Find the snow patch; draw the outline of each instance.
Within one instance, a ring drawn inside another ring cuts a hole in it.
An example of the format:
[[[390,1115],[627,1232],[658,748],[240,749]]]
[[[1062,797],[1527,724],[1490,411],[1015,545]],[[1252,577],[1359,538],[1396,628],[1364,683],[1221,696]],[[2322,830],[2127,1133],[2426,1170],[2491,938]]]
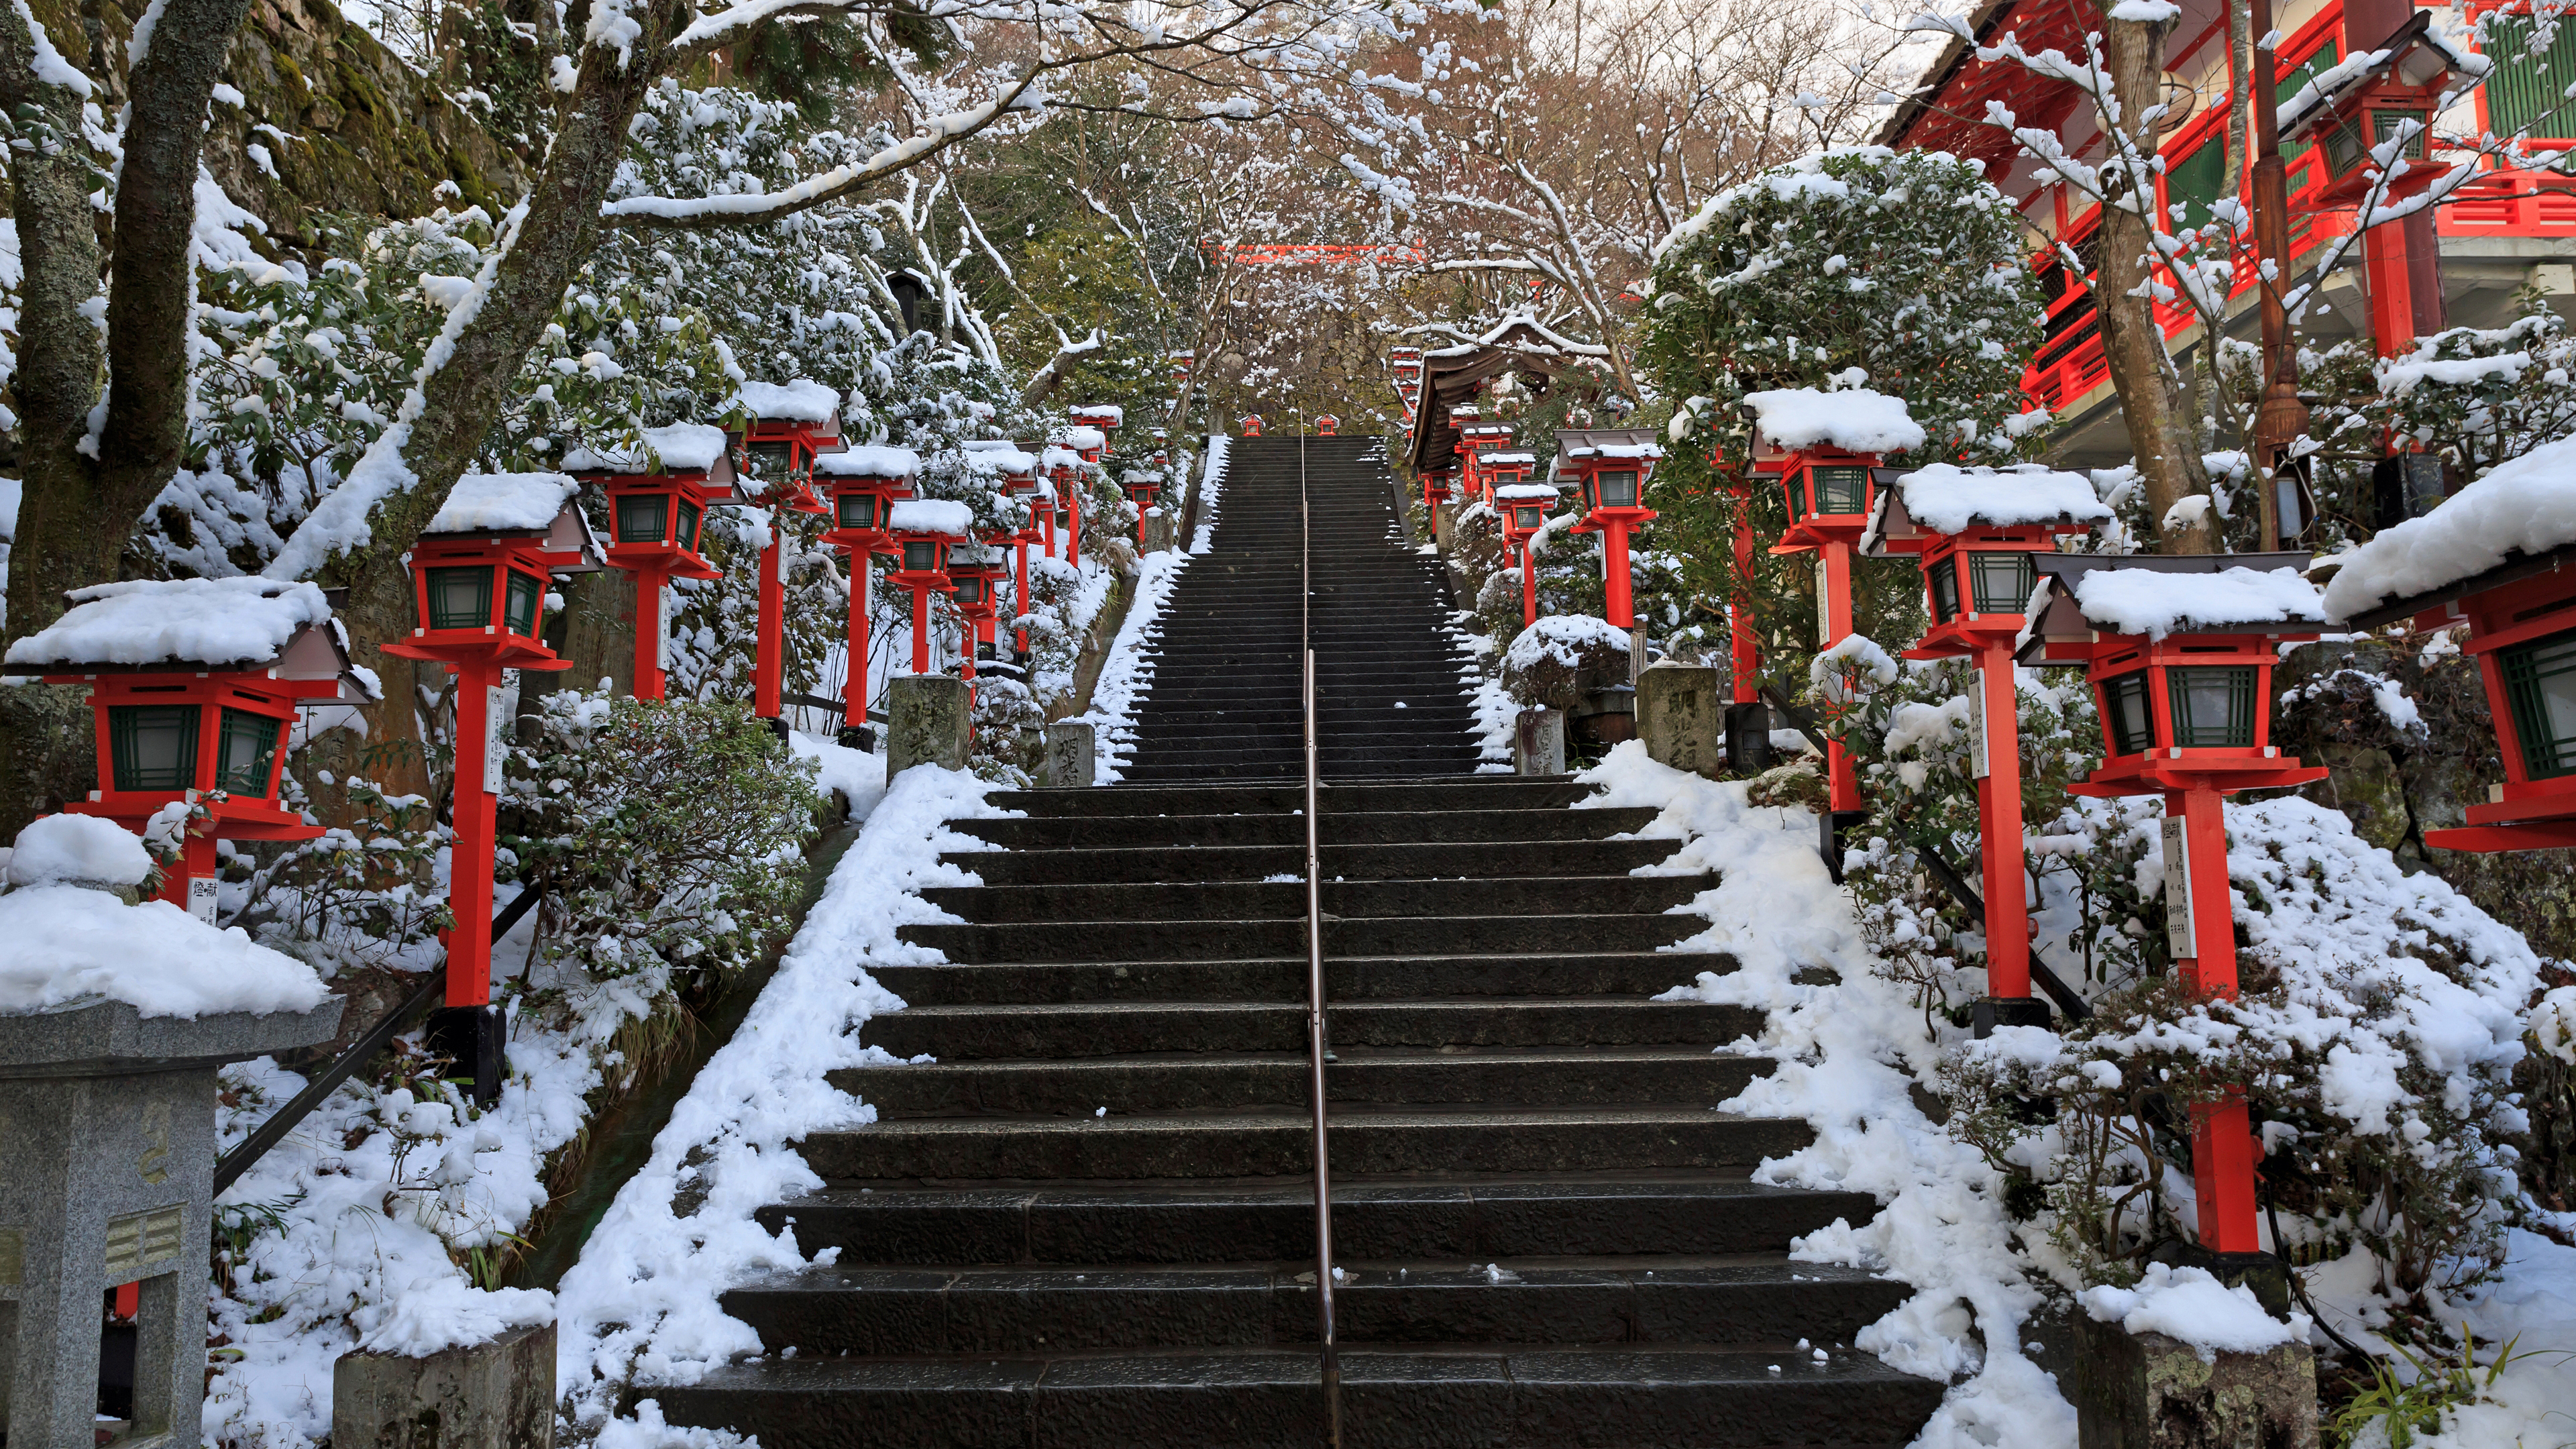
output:
[[[162,900],[128,906],[114,894],[70,885],[35,885],[0,894],[0,938],[10,945],[0,963],[0,1013],[40,1011],[93,998],[126,1002],[146,1017],[192,1018],[224,1012],[304,1012],[319,1004],[328,992],[310,966],[254,942],[239,928],[219,929]],[[9,868],[14,879],[20,868],[15,850]]]
[[[86,665],[150,665],[168,662],[220,666],[255,664],[278,658],[301,629],[328,621],[332,613],[321,589],[312,584],[253,577],[140,581],[98,585],[68,592],[72,607],[49,627],[10,646],[5,660],[12,666],[77,668]]]
[[[1858,453],[1891,453],[1921,447],[1927,438],[1923,428],[1912,420],[1902,399],[1859,388],[1828,393],[1810,387],[1750,393],[1743,401],[1755,414],[1762,435],[1782,448],[1799,449],[1822,445]]]
[[[2218,573],[2169,573],[2143,568],[2101,568],[2088,571],[2074,579],[2074,591],[2084,620],[2107,631],[2161,639],[2174,632],[2248,627],[2269,628],[2325,624],[2327,615],[2317,587],[2297,571],[2286,568],[2265,572],[2234,566]]]
[[[2576,437],[2544,445],[2505,463],[2461,490],[2423,517],[2402,521],[2342,556],[2342,567],[2325,589],[2325,607],[2332,618],[2342,622],[2388,603],[2434,592],[2498,567],[2512,556],[2536,557],[2576,543]]]

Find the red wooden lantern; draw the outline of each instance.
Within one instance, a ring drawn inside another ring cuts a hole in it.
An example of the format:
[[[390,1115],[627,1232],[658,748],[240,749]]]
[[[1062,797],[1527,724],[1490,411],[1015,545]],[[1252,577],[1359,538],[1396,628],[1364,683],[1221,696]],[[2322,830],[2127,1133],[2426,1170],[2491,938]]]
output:
[[[995,643],[999,603],[998,586],[1007,575],[1000,561],[1001,555],[993,540],[1010,536],[998,531],[980,542],[959,545],[951,548],[947,571],[952,582],[951,593],[959,613],[967,620],[961,674],[969,682],[974,678],[979,646]]]
[[[2392,169],[2372,153],[2412,130],[2395,154],[2407,163],[2406,171],[2389,182],[2382,199],[2391,202],[2420,194],[2439,180],[2447,168],[2427,163],[2430,123],[2460,82],[2484,76],[2488,61],[2456,50],[2431,30],[2432,12],[2418,11],[2381,45],[2325,72],[2279,107],[2280,142],[2285,148],[2319,142],[2326,178],[2307,200],[2317,208],[2352,206],[2363,200],[2382,171]]]
[[[2441,849],[2478,852],[2576,847],[2576,444],[2562,441],[2509,461],[2419,518],[2399,523],[2343,557],[2324,594],[2329,611],[2346,629],[2373,629],[2408,619],[2421,631],[2465,624],[2463,650],[2477,660],[2486,689],[2506,778],[2491,788],[2488,801],[2468,807],[2464,826],[2425,831],[2425,843]]]
[[[849,600],[845,651],[844,730],[863,729],[867,716],[873,553],[896,551],[891,537],[893,508],[912,494],[919,467],[919,457],[909,449],[860,445],[814,459],[816,481],[827,493],[833,526],[824,533],[822,541],[845,552]]]
[[[2290,787],[2325,777],[2327,771],[2282,758],[2270,742],[2270,674],[2281,643],[2315,639],[2326,618],[2322,598],[2298,571],[2307,554],[2189,555],[2037,555],[2039,582],[2019,653],[2024,662],[2083,665],[2093,686],[2104,731],[2106,761],[2074,789],[2083,795],[2163,795],[2168,945],[2188,984],[2205,995],[2233,997],[2238,984],[2223,815],[2223,795],[2245,789]],[[2253,1171],[2260,1157],[2240,1098],[2194,1110],[2194,1166],[2202,1246],[2224,1254],[2258,1252]]]
[[[1040,461],[1038,456],[1007,440],[977,440],[963,444],[970,453],[980,454],[999,474],[1000,491],[1022,503],[1022,525],[1008,536],[1015,552],[1012,599],[1015,614],[1026,614],[1029,595],[1027,562],[1029,546],[1044,540],[1044,523],[1051,518],[1051,510],[1041,503]],[[1015,653],[1025,655],[1028,648],[1025,629],[1015,633]]]
[[[1263,419],[1258,413],[1244,415],[1238,419],[1238,428],[1241,436],[1248,438],[1256,438],[1262,436]]]
[[[772,721],[781,717],[784,650],[782,544],[775,514],[781,510],[811,513],[823,511],[809,486],[814,457],[839,448],[839,396],[829,387],[807,379],[781,385],[745,382],[737,387],[738,400],[753,418],[737,439],[734,461],[739,480],[737,502],[771,508],[773,527],[761,558],[760,611],[756,648],[755,714]]]
[[[1487,471],[1486,460],[1511,449],[1514,431],[1510,425],[1501,423],[1469,422],[1460,425],[1457,451],[1463,462],[1463,481],[1465,492],[1490,503],[1496,479]]]
[[[2056,536],[2078,534],[2112,517],[2085,477],[2032,466],[1996,470],[1939,464],[1890,476],[1879,490],[1861,551],[1872,557],[1919,556],[1933,622],[1906,658],[1968,657],[1975,662],[1979,682],[1971,694],[1971,771],[1979,792],[1989,989],[1977,1007],[1978,1025],[2047,1025],[2047,1008],[2031,997],[2030,928],[2026,898],[2013,648],[2037,579],[2034,556],[2054,552]]]
[[[1340,420],[1333,413],[1318,414],[1313,420],[1315,435],[1320,436],[1336,436]]]
[[[1098,461],[1099,450],[1106,447],[1106,434],[1116,431],[1123,423],[1123,408],[1117,405],[1096,403],[1068,408],[1068,416],[1075,428],[1087,428],[1102,435],[1100,442],[1085,454],[1088,461]],[[1081,447],[1076,441],[1072,446]]]
[[[888,581],[911,590],[914,597],[912,674],[931,673],[929,638],[930,599],[933,594],[950,592],[952,584],[948,563],[950,549],[969,540],[973,515],[966,504],[947,500],[911,499],[895,503],[891,512],[891,540],[899,551]]]
[[[1535,567],[1532,540],[1547,524],[1549,515],[1560,497],[1557,489],[1547,484],[1512,481],[1495,488],[1495,501],[1503,519],[1506,540],[1518,552],[1524,584],[1524,628],[1535,623],[1538,616],[1535,589]]]
[[[1137,536],[1141,547],[1144,534],[1144,513],[1155,507],[1165,480],[1161,471],[1152,469],[1129,469],[1122,475],[1122,487],[1128,499],[1138,509]]]
[[[251,577],[128,582],[95,586],[67,593],[68,610],[50,626],[10,647],[4,672],[64,684],[88,683],[97,736],[98,787],[66,811],[106,818],[141,836],[155,816],[175,803],[204,809],[181,829],[179,863],[164,874],[161,898],[212,924],[216,913],[216,840],[302,840],[324,832],[277,802],[296,708],[311,702],[366,703],[378,698],[373,678],[354,667],[318,586]]]
[[[1404,346],[1390,349],[1390,373],[1402,403],[1407,421],[1411,422],[1418,411],[1424,370],[1423,350],[1418,347]]]
[[[1652,429],[1560,430],[1553,474],[1560,483],[1569,483],[1577,489],[1586,515],[1573,532],[1600,532],[1604,538],[1605,608],[1610,622],[1625,630],[1634,625],[1627,543],[1629,531],[1658,516],[1644,505],[1644,490],[1654,462],[1662,456]]]
[[[1048,551],[1078,568],[1081,484],[1087,461],[1080,451],[1066,442],[1064,434],[1078,430],[1061,430],[1040,455],[1041,466],[1050,484],[1054,502],[1049,526]]]
[[[673,578],[715,578],[720,572],[704,560],[700,539],[706,510],[715,504],[747,501],[734,488],[735,478],[725,430],[708,425],[679,424],[643,430],[637,444],[608,449],[580,449],[566,455],[565,470],[604,491],[610,516],[609,566],[635,574],[634,695],[641,700],[665,697],[667,663],[663,626],[663,588]]]

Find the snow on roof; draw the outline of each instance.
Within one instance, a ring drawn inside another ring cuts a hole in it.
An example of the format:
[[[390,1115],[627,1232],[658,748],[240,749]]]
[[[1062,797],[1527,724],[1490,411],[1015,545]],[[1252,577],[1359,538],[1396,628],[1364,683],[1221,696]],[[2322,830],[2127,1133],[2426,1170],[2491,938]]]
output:
[[[1113,404],[1091,404],[1072,407],[1068,410],[1070,414],[1079,417],[1104,419],[1108,427],[1117,427],[1123,425],[1123,407]]]
[[[1490,451],[1477,454],[1480,464],[1496,466],[1535,465],[1537,459],[1533,453],[1521,451]]]
[[[259,664],[281,657],[302,629],[327,622],[332,612],[318,585],[256,577],[146,581],[106,584],[70,591],[71,608],[51,625],[9,647],[5,661],[12,666],[154,665],[166,662],[222,666]]]
[[[529,473],[465,474],[457,480],[446,503],[423,531],[427,534],[464,534],[494,532],[540,532],[548,530],[580,487],[576,480],[562,473],[533,472]]]
[[[2179,631],[2222,631],[2252,627],[2325,624],[2328,620],[2318,587],[2292,568],[2263,571],[2233,566],[2216,573],[2178,573],[2146,569],[2109,567],[2089,570],[2073,578],[2073,592],[2085,621],[2109,633],[2143,634],[2157,640]]]
[[[737,386],[737,397],[754,416],[761,419],[817,423],[835,421],[840,396],[831,388],[816,381],[799,379],[783,385],[746,381]]]
[[[1493,490],[1497,500],[1509,503],[1548,502],[1552,503],[1559,500],[1561,495],[1554,486],[1543,484],[1524,483],[1502,486]]]
[[[631,474],[656,471],[673,472],[704,472],[714,467],[727,451],[728,436],[723,428],[706,424],[684,423],[642,429],[640,443],[630,446],[574,449],[565,456],[562,465],[565,471]]]
[[[1050,443],[1077,450],[1097,450],[1107,447],[1106,435],[1098,428],[1076,425],[1056,428],[1050,431],[1049,438]]]
[[[817,455],[813,469],[818,476],[831,477],[905,478],[915,476],[920,468],[920,457],[911,449],[882,445],[853,445],[834,453]]]
[[[1958,534],[1972,527],[2011,527],[2062,521],[2105,522],[2113,516],[2085,476],[2028,464],[2007,468],[1963,468],[1939,462],[1900,475],[1896,482],[1908,516],[1918,526],[1942,534]]]
[[[1861,388],[1828,393],[1807,387],[1758,392],[1746,395],[1745,404],[1754,411],[1761,434],[1773,443],[1792,450],[1823,445],[1860,453],[1886,453],[1921,447],[1927,438],[1922,428],[1910,418],[1903,400]]]
[[[1083,466],[1084,460],[1070,447],[1051,445],[1042,450],[1040,457],[1040,466],[1049,470],[1061,468],[1077,469]]]
[[[964,449],[1005,472],[1026,474],[1035,470],[1040,466],[1038,457],[1009,440],[968,440],[961,445]]]
[[[2531,559],[2576,544],[2576,438],[2549,443],[2498,466],[2484,478],[2469,484],[2425,516],[2403,521],[2342,556],[2342,567],[2327,586],[2324,601],[2331,617],[2347,621],[2388,604],[2433,594],[2500,566],[2515,555]]]
[[[150,875],[154,865],[139,836],[114,822],[100,817],[65,813],[40,817],[20,830],[12,849],[5,853],[5,882],[19,888],[81,883],[116,886],[141,885]]]
[[[893,532],[938,534],[957,537],[967,536],[972,527],[972,512],[966,503],[947,500],[913,499],[893,502],[888,526]]]
[[[0,959],[0,1013],[34,1012],[100,998],[130,1003],[142,1016],[188,1018],[219,1012],[301,1012],[322,1003],[328,992],[310,966],[254,942],[240,928],[218,929],[157,898],[131,907],[109,892],[58,884],[20,888],[0,897],[0,935],[11,947]]]

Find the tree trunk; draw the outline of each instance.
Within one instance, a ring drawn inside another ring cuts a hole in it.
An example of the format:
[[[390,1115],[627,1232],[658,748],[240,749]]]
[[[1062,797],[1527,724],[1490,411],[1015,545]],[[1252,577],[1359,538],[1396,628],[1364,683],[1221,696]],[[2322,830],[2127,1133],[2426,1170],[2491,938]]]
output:
[[[2152,521],[2168,553],[2208,553],[2216,550],[2215,517],[2207,510],[2194,525],[2168,529],[2163,521],[2177,502],[2210,492],[2181,382],[2146,290],[2151,239],[2147,217],[2113,204],[2102,209],[2099,279],[2095,292],[2109,368],[2146,492]],[[2139,153],[2154,155],[2155,123],[2143,116],[2161,98],[2163,26],[2105,18],[2105,48],[2124,131],[2135,137]],[[2152,186],[2152,178],[2127,178],[2113,170],[2105,173],[2116,199],[2129,184]]]

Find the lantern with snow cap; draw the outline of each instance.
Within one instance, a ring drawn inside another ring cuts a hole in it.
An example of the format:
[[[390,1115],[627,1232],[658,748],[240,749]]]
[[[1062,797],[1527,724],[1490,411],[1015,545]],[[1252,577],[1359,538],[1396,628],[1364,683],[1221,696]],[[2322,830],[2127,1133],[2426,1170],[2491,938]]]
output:
[[[1576,488],[1586,515],[1574,532],[1600,532],[1604,537],[1605,609],[1609,622],[1625,630],[1634,624],[1627,541],[1629,531],[1658,516],[1644,505],[1644,487],[1655,461],[1663,456],[1652,429],[1560,430],[1553,470],[1556,481]]]
[[[178,863],[165,872],[161,897],[210,923],[215,919],[217,839],[281,841],[316,838],[324,832],[278,802],[290,731],[299,705],[372,703],[378,696],[373,676],[354,667],[321,589],[313,585],[251,577],[114,583],[73,590],[62,617],[8,649],[4,672],[60,684],[88,684],[97,737],[98,787],[66,810],[107,819],[139,835],[171,806],[185,807],[190,818],[180,822]]]
[[[838,395],[826,386],[805,379],[782,385],[745,382],[737,388],[738,400],[753,418],[734,441],[734,454],[738,478],[735,497],[725,501],[769,509],[768,537],[761,550],[758,632],[756,638],[754,714],[783,729],[784,610],[782,512],[817,514],[827,510],[810,489],[813,462],[818,455],[838,450]]]
[[[1088,461],[1078,447],[1067,441],[1068,435],[1085,434],[1096,440],[1100,434],[1090,429],[1064,429],[1058,430],[1041,454],[1041,465],[1053,489],[1054,505],[1049,525],[1048,552],[1078,567],[1081,483]]]
[[[1005,496],[1020,501],[1022,523],[1005,538],[997,536],[990,541],[1011,543],[1015,553],[1013,606],[1018,613],[1026,614],[1029,595],[1027,562],[1029,545],[1043,541],[1042,515],[1051,516],[1051,507],[1040,498],[1039,457],[1006,440],[977,440],[964,443],[966,450],[981,457],[1000,474],[1000,487]],[[1025,629],[1015,633],[1015,651],[1024,656],[1028,648]]]
[[[1535,623],[1538,616],[1535,588],[1534,537],[1547,526],[1549,515],[1561,495],[1552,485],[1514,481],[1495,488],[1495,503],[1502,516],[1507,542],[1517,551],[1523,576],[1524,628]]]
[[[951,593],[959,612],[967,621],[961,676],[973,680],[979,645],[994,643],[999,607],[998,586],[1007,575],[1001,564],[1001,553],[991,540],[1008,537],[1007,533],[988,535],[985,541],[959,545],[951,549],[947,572],[952,582]]]
[[[2167,943],[2187,983],[2201,995],[2234,997],[2238,988],[2223,809],[2224,794],[2245,789],[2292,787],[2325,777],[2328,771],[2283,759],[2270,743],[2270,671],[2282,644],[2315,639],[2327,620],[2320,592],[2297,571],[2309,557],[2295,554],[2112,556],[2045,554],[2033,558],[2039,579],[2016,650],[2022,662],[2083,666],[2094,688],[2103,724],[2106,760],[2072,790],[2090,796],[2162,795]],[[2194,1107],[2193,1165],[2201,1246],[2225,1258],[2259,1253],[2254,1180],[2259,1157],[2242,1096]]]
[[[1106,434],[1117,430],[1123,423],[1123,407],[1111,404],[1096,403],[1068,408],[1068,418],[1078,427],[1090,429],[1102,434],[1102,448],[1106,443]],[[1097,461],[1097,452],[1087,455],[1091,461]]]
[[[2433,12],[2417,11],[2385,41],[2322,72],[2279,106],[2279,137],[2284,148],[2317,142],[2324,164],[2325,180],[2306,199],[2311,208],[2347,207],[2363,201],[2381,172],[2394,168],[2378,151],[2408,133],[2390,158],[2407,162],[2406,172],[2389,181],[2381,200],[2389,203],[2421,194],[2439,181],[2448,168],[2427,163],[2431,121],[2464,83],[2483,77],[2492,65],[2488,58],[2459,51],[2432,30]]]
[[[1499,507],[1501,489],[1527,485],[1530,474],[1537,464],[1536,455],[1506,447],[1480,451],[1476,456],[1477,472],[1484,495]]]
[[[1262,436],[1263,418],[1258,414],[1246,414],[1238,419],[1238,428],[1241,436],[1247,438],[1257,438]]]
[[[1336,436],[1340,420],[1336,415],[1325,413],[1316,416],[1313,420],[1314,431],[1317,436]]]
[[[2338,566],[2324,589],[2328,611],[2345,629],[2375,629],[2403,621],[2422,631],[2465,627],[2461,649],[2478,663],[2494,721],[2505,779],[2491,787],[2487,801],[2467,807],[2465,825],[2424,832],[2427,846],[2474,852],[2576,848],[2576,441],[2558,441],[2502,464],[2425,515],[2382,531],[2357,549],[2328,561]]]
[[[965,503],[946,500],[910,499],[895,503],[891,513],[891,540],[897,549],[896,563],[889,576],[890,582],[912,590],[914,601],[912,674],[930,673],[930,600],[933,594],[949,592],[952,584],[948,571],[949,550],[969,540],[973,515]]]
[[[1979,673],[1970,693],[1970,773],[1976,782],[1982,839],[1988,990],[1973,1008],[1979,1036],[1999,1025],[2047,1025],[2048,1009],[2032,997],[2029,914],[2026,900],[2014,654],[2036,578],[2035,556],[2053,551],[2056,536],[2081,533],[2113,516],[2084,476],[2034,466],[1994,469],[1937,464],[1906,472],[1883,470],[1861,552],[1870,557],[1919,557],[1933,622],[1906,658],[1970,657]]]
[[[1458,426],[1459,440],[1457,451],[1464,464],[1462,472],[1465,491],[1489,503],[1496,480],[1487,470],[1486,459],[1507,453],[1514,440],[1514,430],[1509,424],[1466,421]]]
[[[912,494],[920,465],[918,456],[909,449],[861,445],[819,456],[815,461],[816,480],[826,494],[833,526],[822,535],[824,543],[845,551],[849,584],[843,730],[864,729],[867,711],[873,554],[894,551],[891,534],[894,507]]]
[[[700,536],[708,506],[749,501],[737,491],[726,432],[702,423],[642,429],[638,442],[617,448],[575,450],[564,459],[566,471],[603,491],[611,518],[607,564],[635,575],[634,694],[639,700],[664,698],[666,665],[662,624],[663,587],[673,578],[709,579],[721,576],[703,557]]]

